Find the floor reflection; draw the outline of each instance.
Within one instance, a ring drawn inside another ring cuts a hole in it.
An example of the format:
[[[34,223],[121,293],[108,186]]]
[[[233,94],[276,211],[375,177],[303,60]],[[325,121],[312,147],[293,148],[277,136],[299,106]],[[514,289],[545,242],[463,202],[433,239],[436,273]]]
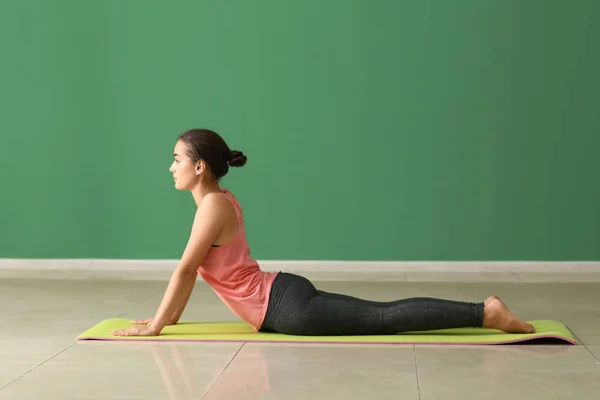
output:
[[[226,372],[217,375],[208,386],[202,388],[198,387],[196,378],[188,360],[185,356],[185,352],[189,347],[179,345],[175,343],[163,343],[165,344],[151,346],[150,350],[159,369],[166,388],[169,394],[169,400],[196,399],[205,398],[209,391],[219,394],[217,398],[230,399],[240,398],[252,400],[261,398],[266,393],[271,392],[268,365],[261,348],[256,348],[247,354],[246,360],[250,357],[252,367],[244,369],[244,374],[236,374],[233,381],[228,378]],[[230,365],[233,358],[225,368]]]

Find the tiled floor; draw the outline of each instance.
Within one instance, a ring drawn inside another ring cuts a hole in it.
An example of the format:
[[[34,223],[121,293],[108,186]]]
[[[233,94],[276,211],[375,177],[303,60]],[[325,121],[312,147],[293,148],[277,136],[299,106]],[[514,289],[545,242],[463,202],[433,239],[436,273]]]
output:
[[[161,299],[169,274],[104,271],[36,271],[0,270],[0,399],[79,399],[233,399],[385,399],[460,400],[597,398],[600,388],[600,274],[537,274],[493,273],[430,274],[416,273],[361,282],[354,273],[350,279],[335,281],[314,281],[319,288],[379,300],[418,296],[430,296],[463,300],[478,301],[489,295],[498,295],[520,316],[526,319],[557,319],[566,323],[581,342],[577,345],[527,345],[471,347],[315,345],[276,345],[252,344],[75,342],[76,336],[102,319],[113,317],[144,318],[153,316]],[[198,282],[183,319],[216,320],[223,321],[236,319],[203,282]]]

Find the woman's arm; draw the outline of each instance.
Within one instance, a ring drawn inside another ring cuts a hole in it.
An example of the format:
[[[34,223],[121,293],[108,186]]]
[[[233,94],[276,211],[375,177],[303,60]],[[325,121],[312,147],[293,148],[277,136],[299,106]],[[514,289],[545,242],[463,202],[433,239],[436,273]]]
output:
[[[112,333],[116,335],[158,335],[169,322],[174,315],[181,314],[191,293],[190,289],[197,277],[197,271],[202,262],[224,226],[228,213],[232,211],[231,203],[227,198],[214,194],[209,194],[202,200],[196,213],[190,236],[182,257],[171,278],[162,301],[155,316],[150,324],[140,327],[135,327]]]
[[[177,323],[180,319],[186,307],[194,287],[197,279],[194,277],[186,288],[181,301],[177,306],[175,313],[172,316],[169,322],[173,324]]]
[[[177,323],[180,319],[183,313],[188,302],[197,279],[193,279],[190,283],[186,288],[185,293],[181,296],[183,296],[179,303],[177,304],[175,313],[173,314],[171,318],[168,322],[168,325],[173,325]],[[132,324],[137,325],[149,325],[153,320],[153,318],[147,318],[149,319],[135,320],[131,321]]]
[[[186,288],[189,287],[191,280],[196,278],[195,273],[193,275],[189,272],[179,268],[174,271],[160,306],[155,316],[149,326],[152,334],[159,334],[165,326],[170,324],[172,318],[183,305]]]
[[[223,228],[227,211],[231,209],[227,207],[229,200],[220,195],[207,195],[198,208],[193,225],[190,237],[181,260],[172,277],[160,306],[150,326],[158,334],[177,311],[178,305],[183,305],[188,286],[197,278],[197,271],[207,253]]]

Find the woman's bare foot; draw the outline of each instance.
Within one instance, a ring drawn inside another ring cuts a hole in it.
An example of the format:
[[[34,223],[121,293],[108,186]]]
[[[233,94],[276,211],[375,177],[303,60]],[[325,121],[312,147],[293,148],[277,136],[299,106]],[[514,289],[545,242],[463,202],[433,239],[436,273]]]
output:
[[[495,299],[500,299],[496,296],[490,296],[484,301],[484,305],[487,306],[488,306],[488,305],[491,301]]]
[[[483,327],[485,328],[498,329],[508,333],[535,333],[535,328],[531,325],[521,320],[512,314],[503,302],[495,296],[489,296],[484,302],[484,318]]]

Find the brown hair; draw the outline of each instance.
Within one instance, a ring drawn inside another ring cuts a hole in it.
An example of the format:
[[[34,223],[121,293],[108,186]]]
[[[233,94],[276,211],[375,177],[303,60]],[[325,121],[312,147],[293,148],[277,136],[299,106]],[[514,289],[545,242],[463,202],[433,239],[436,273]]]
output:
[[[202,159],[207,163],[214,177],[218,180],[227,174],[230,166],[235,167],[241,167],[246,164],[247,158],[241,151],[235,150],[231,150],[222,137],[215,132],[207,129],[191,129],[179,135],[178,140],[187,144],[188,149],[187,153],[194,163]]]

